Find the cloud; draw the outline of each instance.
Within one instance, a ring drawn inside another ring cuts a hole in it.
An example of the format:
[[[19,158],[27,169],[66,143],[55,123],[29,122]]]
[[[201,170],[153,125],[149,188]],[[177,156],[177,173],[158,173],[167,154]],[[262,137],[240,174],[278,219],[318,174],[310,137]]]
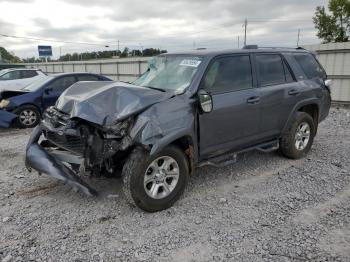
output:
[[[50,0],[50,9],[56,12],[37,12],[43,4],[48,2],[44,0],[17,0],[12,7],[9,0],[6,5],[14,9],[20,4],[32,2],[22,14],[28,23],[27,28],[19,24],[13,26],[7,25],[1,21],[0,33],[7,32],[8,34],[19,31],[28,36],[75,42],[90,42],[103,44],[108,43],[115,48],[118,39],[121,47],[128,46],[132,47],[149,46],[161,47],[171,51],[186,50],[194,47],[221,48],[236,47],[238,35],[243,40],[243,30],[242,26],[244,19],[248,18],[248,43],[255,43],[263,45],[273,45],[296,46],[297,30],[301,28],[301,43],[307,44],[320,42],[315,35],[312,19],[316,6],[326,4],[326,0],[307,1],[303,0],[262,0],[258,1],[234,0],[199,0],[195,1],[185,0],[166,1],[162,0],[98,0]],[[92,47],[77,45],[71,48],[84,51]],[[24,42],[16,45],[11,42],[11,49],[20,50]]]

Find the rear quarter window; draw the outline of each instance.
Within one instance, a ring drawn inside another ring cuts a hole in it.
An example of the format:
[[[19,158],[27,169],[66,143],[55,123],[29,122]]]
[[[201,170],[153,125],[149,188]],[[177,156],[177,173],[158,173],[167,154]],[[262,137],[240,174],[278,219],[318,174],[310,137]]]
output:
[[[308,53],[297,53],[292,55],[301,68],[308,79],[320,78],[325,79],[326,77],[326,73],[313,55]]]
[[[31,78],[37,76],[38,74],[36,71],[32,70],[25,70],[21,71],[21,78]]]

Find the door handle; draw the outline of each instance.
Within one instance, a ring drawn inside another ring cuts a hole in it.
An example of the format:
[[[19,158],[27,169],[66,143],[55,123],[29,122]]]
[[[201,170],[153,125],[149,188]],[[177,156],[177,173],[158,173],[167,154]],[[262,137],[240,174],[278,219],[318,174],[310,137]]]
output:
[[[299,90],[293,89],[289,91],[288,94],[291,95],[297,95],[301,92]]]
[[[254,97],[252,97],[247,99],[247,103],[251,104],[255,104],[260,102],[260,97],[256,96]]]

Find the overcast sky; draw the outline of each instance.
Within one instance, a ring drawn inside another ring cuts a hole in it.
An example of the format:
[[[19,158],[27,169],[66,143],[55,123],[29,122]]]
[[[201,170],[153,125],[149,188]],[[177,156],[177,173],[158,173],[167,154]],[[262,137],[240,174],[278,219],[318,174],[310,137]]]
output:
[[[60,43],[49,41],[37,41],[0,37],[0,45],[13,52],[22,58],[26,57],[37,56],[37,44],[43,44],[52,45],[55,58],[59,55],[60,49],[62,53],[91,51],[96,50],[115,50],[119,39],[121,50],[126,46],[137,49],[153,47],[174,51],[187,50],[202,47],[214,49],[223,48],[237,48],[239,35],[241,47],[243,43],[244,29],[242,25],[246,17],[248,21],[247,43],[265,46],[296,46],[298,29],[301,29],[300,44],[312,44],[321,42],[317,38],[312,19],[316,6],[321,5],[327,5],[328,1],[324,0],[261,0],[257,1],[237,0],[140,0],[0,0],[0,34],[30,37],[61,41],[89,43],[94,45],[71,43]]]

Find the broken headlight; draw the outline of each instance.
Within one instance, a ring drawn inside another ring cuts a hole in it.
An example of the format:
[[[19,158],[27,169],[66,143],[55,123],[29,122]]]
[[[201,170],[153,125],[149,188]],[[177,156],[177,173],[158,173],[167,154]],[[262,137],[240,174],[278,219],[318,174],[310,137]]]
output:
[[[10,104],[10,101],[6,99],[2,99],[0,102],[0,109],[5,108]]]
[[[123,121],[115,123],[117,124],[112,125],[107,128],[110,134],[111,133],[115,135],[119,135],[117,136],[123,137],[127,134],[132,125],[133,121],[132,117],[127,119]]]

